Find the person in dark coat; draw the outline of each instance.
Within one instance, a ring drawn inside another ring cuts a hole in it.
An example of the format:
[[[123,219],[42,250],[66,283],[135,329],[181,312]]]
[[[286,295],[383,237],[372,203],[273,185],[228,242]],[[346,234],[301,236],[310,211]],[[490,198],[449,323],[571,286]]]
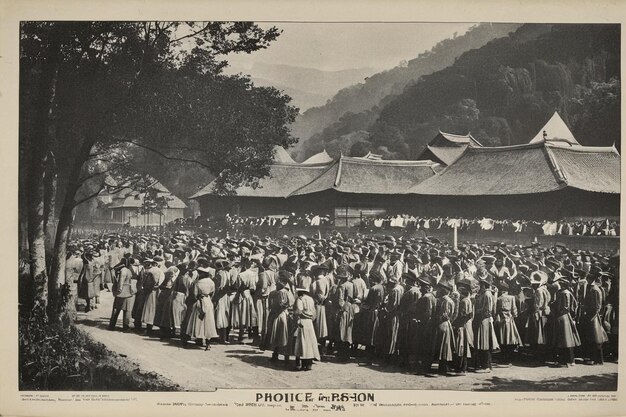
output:
[[[571,290],[571,282],[567,279],[559,277],[555,281],[560,287],[556,294],[553,306],[553,313],[555,317],[554,336],[555,346],[560,364],[564,366],[572,366],[574,363],[574,348],[581,345],[581,343],[574,318],[577,310],[577,304],[576,299]]]
[[[400,302],[399,310],[400,320],[400,326],[398,334],[398,349],[400,357],[400,366],[408,366],[415,363],[417,343],[417,303],[420,297],[419,290],[417,286],[417,276],[413,271],[409,271],[403,274],[403,278],[405,285],[405,290]]]
[[[144,287],[144,282],[146,278],[147,270],[151,267],[153,260],[149,258],[143,260],[143,264],[138,274],[137,283],[137,292],[135,298],[135,302],[133,306],[132,315],[134,322],[134,331],[141,331],[142,327],[142,319],[143,309],[148,291]]]
[[[385,295],[385,290],[382,284],[383,278],[381,274],[373,271],[370,275],[370,282],[372,286],[369,290],[362,308],[357,318],[364,321],[363,328],[366,330],[363,338],[363,345],[365,345],[367,358],[367,363],[372,363],[376,354],[376,346],[380,344],[380,340],[383,336],[379,333],[380,321],[379,315],[384,303]]]
[[[497,287],[499,291],[499,296],[496,302],[495,329],[499,344],[502,351],[502,362],[501,366],[511,367],[512,363],[514,352],[521,343],[521,339],[516,324],[515,319],[518,314],[516,300],[514,296],[508,293],[509,289],[508,283],[503,280],[498,282]]]
[[[590,275],[589,281],[590,285],[585,299],[583,312],[584,340],[586,347],[586,363],[589,364],[599,365],[603,364],[603,344],[608,341],[608,337],[601,323],[600,314],[603,304],[603,293],[600,287],[601,283],[601,277]]]
[[[472,324],[474,313],[472,302],[470,298],[472,282],[466,278],[458,280],[456,284],[461,297],[459,303],[457,314],[453,323],[453,327],[455,331],[455,342],[456,370],[461,374],[467,373],[468,360],[471,356],[471,352],[474,347],[474,336]]]
[[[422,370],[420,373],[427,374],[431,373],[433,353],[432,347],[433,327],[433,316],[436,305],[436,299],[432,291],[432,285],[429,277],[424,272],[418,279],[421,296],[418,301],[416,309],[416,331],[417,347],[416,349],[419,361],[421,362]]]
[[[434,332],[433,345],[434,359],[439,362],[439,374],[451,376],[456,374],[450,372],[449,365],[454,360],[453,351],[455,345],[453,328],[451,323],[454,319],[455,307],[454,302],[449,295],[452,290],[451,284],[445,280],[441,280],[437,286],[438,297],[434,315],[433,314]]]
[[[494,318],[496,311],[496,299],[492,291],[492,279],[490,275],[486,275],[479,280],[480,284],[480,289],[475,300],[474,326],[476,357],[476,372],[491,372],[492,367],[491,360],[492,353],[499,350],[499,346],[495,332],[494,325]]]
[[[546,361],[547,352],[546,348],[549,342],[546,328],[550,311],[549,305],[551,300],[551,296],[549,291],[544,284],[547,282],[547,275],[541,271],[533,271],[530,277],[532,287],[534,290],[534,299],[530,310],[527,334],[528,341],[535,353],[536,358],[542,363]]]
[[[386,301],[383,308],[384,319],[381,328],[384,329],[384,344],[381,353],[385,356],[385,361],[389,363],[394,359],[397,352],[397,341],[400,322],[399,308],[404,289],[394,276],[388,277],[386,288],[387,292]]]

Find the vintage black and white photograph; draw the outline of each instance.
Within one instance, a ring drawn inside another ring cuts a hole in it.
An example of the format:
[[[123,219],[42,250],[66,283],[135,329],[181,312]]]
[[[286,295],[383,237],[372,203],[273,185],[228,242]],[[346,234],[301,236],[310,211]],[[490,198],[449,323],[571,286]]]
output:
[[[17,387],[22,391],[214,391],[218,389],[301,389],[616,392],[618,378],[621,108],[620,23],[385,22],[22,20],[19,30],[19,119],[19,362]]]

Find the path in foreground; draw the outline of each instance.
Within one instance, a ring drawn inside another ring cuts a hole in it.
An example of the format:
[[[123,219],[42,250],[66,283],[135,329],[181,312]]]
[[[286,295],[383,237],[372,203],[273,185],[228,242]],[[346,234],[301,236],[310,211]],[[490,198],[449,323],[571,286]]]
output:
[[[495,368],[491,374],[479,374],[469,373],[465,376],[428,378],[401,372],[399,368],[391,366],[363,366],[353,362],[344,364],[331,362],[315,363],[311,372],[296,372],[282,365],[274,365],[269,362],[270,352],[263,352],[250,344],[213,345],[209,352],[199,348],[182,349],[177,339],[169,341],[134,333],[107,330],[113,298],[111,293],[103,291],[99,308],[88,313],[79,312],[77,326],[111,350],[135,362],[142,371],[153,371],[190,391],[211,391],[217,388],[281,388],[414,389],[483,390],[524,391],[615,390],[617,383],[617,364],[609,363],[599,366],[578,365],[572,368],[555,368],[544,366],[516,366],[512,368]],[[117,327],[121,329],[121,316]]]

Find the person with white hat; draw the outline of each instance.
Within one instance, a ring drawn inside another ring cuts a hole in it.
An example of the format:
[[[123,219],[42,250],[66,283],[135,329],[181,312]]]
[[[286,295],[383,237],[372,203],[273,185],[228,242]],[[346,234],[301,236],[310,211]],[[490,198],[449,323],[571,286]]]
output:
[[[296,358],[296,370],[310,371],[312,366],[313,360],[320,360],[320,356],[317,342],[317,338],[313,324],[316,317],[316,312],[315,303],[309,292],[309,288],[297,288],[296,290],[298,297],[295,301],[293,313],[295,321],[295,335],[294,354]],[[301,361],[301,368],[297,368],[297,364]]]
[[[527,338],[529,343],[535,352],[536,358],[541,362],[545,362],[546,358],[546,346],[548,343],[548,337],[546,331],[546,327],[550,310],[549,303],[550,305],[551,297],[549,290],[545,287],[548,277],[544,271],[536,270],[531,273],[530,277],[531,285],[534,290],[534,300],[530,307]]]
[[[201,266],[197,268],[198,277],[191,289],[189,296],[194,301],[189,310],[189,317],[186,321],[186,326],[184,330],[184,335],[180,337],[182,345],[186,348],[188,345],[187,341],[191,339],[195,339],[196,344],[200,346],[205,343],[205,350],[209,348],[210,344],[210,340],[218,337],[215,321],[214,310],[212,299],[216,289],[212,278],[213,270],[207,267]]]

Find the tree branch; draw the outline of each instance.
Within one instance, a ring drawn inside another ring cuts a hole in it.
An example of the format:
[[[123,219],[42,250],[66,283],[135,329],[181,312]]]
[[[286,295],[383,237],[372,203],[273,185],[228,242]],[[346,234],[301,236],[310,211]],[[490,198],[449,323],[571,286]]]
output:
[[[181,37],[176,39],[171,40],[169,43],[170,44],[180,41],[187,38],[194,37],[203,32],[207,30],[208,30],[209,27],[211,23],[209,22],[201,29],[192,33]]]
[[[74,200],[73,207],[76,207],[81,204],[95,197],[101,193],[104,189],[105,187],[105,183],[103,182],[99,188],[97,192],[91,194],[77,201],[75,201]]]
[[[156,149],[140,143],[131,140],[118,138],[117,141],[125,143],[129,143],[155,153],[165,159],[178,161],[185,162],[195,163],[207,169],[211,172],[214,170],[207,164],[197,160],[171,156],[167,155],[160,151]]]

